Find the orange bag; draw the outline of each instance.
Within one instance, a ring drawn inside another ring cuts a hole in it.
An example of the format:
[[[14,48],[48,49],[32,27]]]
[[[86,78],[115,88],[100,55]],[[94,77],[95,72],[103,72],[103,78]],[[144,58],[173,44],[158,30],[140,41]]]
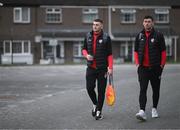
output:
[[[109,81],[106,89],[106,101],[107,105],[112,106],[114,105],[115,101],[115,92],[114,88],[112,75],[107,76],[109,77]]]

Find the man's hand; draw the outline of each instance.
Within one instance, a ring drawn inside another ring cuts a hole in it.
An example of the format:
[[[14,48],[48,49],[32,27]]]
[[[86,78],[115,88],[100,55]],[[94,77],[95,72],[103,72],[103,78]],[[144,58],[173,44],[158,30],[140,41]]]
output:
[[[139,64],[136,64],[137,69],[139,66]]]
[[[92,56],[88,54],[86,57],[88,61],[92,61],[93,60],[93,56]]]
[[[164,66],[164,65],[160,65],[160,66],[163,70]]]
[[[108,67],[108,74],[111,75],[113,74],[113,69],[109,69]]]

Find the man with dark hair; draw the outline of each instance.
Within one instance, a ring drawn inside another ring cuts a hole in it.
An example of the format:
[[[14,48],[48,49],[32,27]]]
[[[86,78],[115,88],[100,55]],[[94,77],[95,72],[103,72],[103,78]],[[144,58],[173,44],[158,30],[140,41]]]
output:
[[[137,119],[145,121],[147,118],[145,113],[145,109],[147,100],[147,89],[149,81],[150,81],[152,88],[153,93],[152,97],[153,103],[151,114],[152,112],[152,118],[157,118],[158,116],[157,107],[159,99],[160,87],[161,76],[164,66],[166,62],[166,49],[165,42],[163,34],[158,31],[157,32],[154,28],[153,16],[145,16],[143,20],[143,24],[144,28],[137,36],[135,42],[135,49],[134,53],[135,63],[137,65],[138,69],[138,77],[140,86],[140,90],[139,99],[140,109],[136,116]]]
[[[94,22],[100,22],[102,25],[103,23],[104,22],[100,19],[95,19]]]
[[[87,67],[88,65],[86,72],[86,85],[87,91],[93,104],[92,115],[97,120],[99,120],[103,118],[102,113],[102,109],[104,101],[105,95],[106,86],[107,82],[107,74],[112,74],[113,70],[113,58],[112,53],[111,40],[108,34],[103,32],[103,21],[100,19],[95,19],[93,22],[92,31],[87,34],[85,38],[82,52],[83,56],[87,59]],[[96,79],[97,81],[97,89],[98,95],[96,96],[95,88],[96,86]]]

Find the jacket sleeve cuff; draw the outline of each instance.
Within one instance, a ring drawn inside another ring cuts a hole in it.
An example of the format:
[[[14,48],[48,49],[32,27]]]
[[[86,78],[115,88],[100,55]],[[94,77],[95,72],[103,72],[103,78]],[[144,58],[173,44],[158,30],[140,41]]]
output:
[[[135,63],[137,66],[139,63],[138,52],[135,51],[134,53],[134,57]]]
[[[113,57],[114,56],[110,55],[108,57],[108,65],[109,69],[113,69]]]
[[[161,54],[161,65],[163,65],[164,66],[166,62],[166,51],[162,51]]]
[[[82,52],[83,56],[86,57],[87,57],[88,53],[87,54],[87,50],[83,49]]]

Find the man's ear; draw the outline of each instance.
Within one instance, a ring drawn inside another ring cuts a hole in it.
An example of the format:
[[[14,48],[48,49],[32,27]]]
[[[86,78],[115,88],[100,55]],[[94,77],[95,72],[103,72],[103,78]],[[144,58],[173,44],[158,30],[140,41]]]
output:
[[[101,29],[103,29],[103,23],[101,26]]]

